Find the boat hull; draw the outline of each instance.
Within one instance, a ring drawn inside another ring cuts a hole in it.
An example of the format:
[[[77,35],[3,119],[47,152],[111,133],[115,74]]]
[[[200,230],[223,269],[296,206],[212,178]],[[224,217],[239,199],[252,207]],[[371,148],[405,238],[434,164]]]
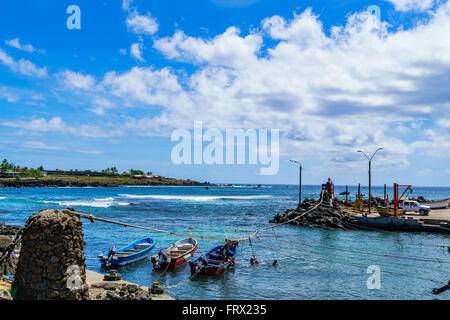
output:
[[[442,200],[430,202],[422,203],[424,205],[428,206],[432,209],[444,209],[448,207],[449,207],[450,203],[450,198]]]
[[[380,207],[376,207],[376,209],[380,216],[387,216],[391,217],[396,215],[394,215],[394,210],[389,208]],[[397,211],[397,215],[403,215],[406,211],[407,210],[399,209]]]
[[[102,265],[107,266],[107,265],[114,266],[121,266],[136,262],[147,258],[150,254],[156,243],[152,238],[144,238],[139,240],[138,240],[127,246],[119,249],[118,248],[117,252],[123,252],[127,249],[135,248],[135,245],[150,244],[146,248],[134,253],[132,253],[126,256],[114,256],[112,260],[109,262],[107,256],[99,255],[99,260]]]
[[[198,247],[198,243],[195,239],[189,238],[180,241],[176,243],[170,248],[166,249],[166,252],[178,244],[178,245],[182,244],[188,240],[192,242],[193,246],[190,250],[183,255],[175,258],[169,258],[169,260],[165,262],[160,262],[159,268],[155,267],[158,259],[158,255],[152,256],[152,261],[155,271],[164,270],[174,270],[184,266],[193,259],[193,256],[196,251]]]
[[[231,266],[231,258],[226,261],[218,264],[212,264],[208,263],[207,266],[200,269],[197,268],[200,260],[201,258],[196,259],[196,260],[189,262],[190,268],[192,273],[200,273],[208,275],[217,275],[223,273],[223,271],[227,268]],[[206,253],[206,256],[208,260],[210,260],[213,254],[214,256],[218,251],[221,246],[217,246]],[[233,251],[230,251],[230,255],[229,257],[234,259],[237,253],[237,248],[235,247]]]

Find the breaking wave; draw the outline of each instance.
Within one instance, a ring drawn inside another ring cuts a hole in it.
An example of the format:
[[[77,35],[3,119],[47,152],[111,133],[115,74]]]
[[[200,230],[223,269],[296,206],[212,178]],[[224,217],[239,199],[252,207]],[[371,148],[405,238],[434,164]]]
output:
[[[168,200],[173,200],[192,201],[196,201],[201,202],[219,200],[245,200],[266,199],[273,197],[269,195],[247,196],[224,196],[226,195],[220,196],[198,196],[176,195],[140,195],[122,194],[118,195],[126,198],[139,199],[145,199]]]

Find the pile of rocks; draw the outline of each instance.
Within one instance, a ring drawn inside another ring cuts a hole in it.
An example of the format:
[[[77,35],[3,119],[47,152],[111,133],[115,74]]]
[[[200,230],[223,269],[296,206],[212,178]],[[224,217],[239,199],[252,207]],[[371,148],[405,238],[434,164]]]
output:
[[[151,294],[145,289],[139,286],[134,284],[116,283],[100,283],[98,284],[93,284],[90,289],[91,293],[91,299],[96,300],[151,300],[152,298]]]
[[[89,298],[86,282],[86,269],[84,251],[84,245],[82,225],[80,218],[74,215],[68,210],[43,210],[29,218],[23,231],[22,244],[13,286],[16,292],[15,299],[72,299],[77,300]]]
[[[345,215],[340,214],[339,206],[342,205],[341,200],[335,201],[331,207],[328,202],[323,202],[316,208],[312,210],[319,202],[319,200],[311,199],[305,199],[299,207],[294,209],[289,209],[282,213],[277,214],[270,222],[275,223],[282,223],[298,217],[299,218],[289,223],[292,224],[302,226],[318,226],[332,228],[339,228],[344,229],[344,223],[349,222],[349,217]],[[351,203],[345,203],[344,204],[348,205]],[[305,214],[310,209],[311,211]]]
[[[10,237],[8,238],[13,239],[17,233],[22,227],[21,226],[13,225],[7,225],[3,222],[1,223],[0,224],[0,235]]]

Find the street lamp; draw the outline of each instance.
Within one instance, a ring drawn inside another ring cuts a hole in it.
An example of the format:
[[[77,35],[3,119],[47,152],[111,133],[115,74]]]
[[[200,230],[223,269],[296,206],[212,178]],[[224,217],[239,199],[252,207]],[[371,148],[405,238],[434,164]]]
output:
[[[356,151],[362,153],[366,157],[369,162],[369,172],[368,170],[369,176],[369,215],[371,211],[371,162],[375,155],[378,151],[383,150],[383,148],[378,148],[373,154],[370,158],[362,151],[360,150]]]
[[[301,199],[301,195],[302,179],[302,166],[300,162],[296,160],[289,160],[289,161],[297,164],[298,166],[299,164],[299,200],[298,207],[299,207],[302,201]]]

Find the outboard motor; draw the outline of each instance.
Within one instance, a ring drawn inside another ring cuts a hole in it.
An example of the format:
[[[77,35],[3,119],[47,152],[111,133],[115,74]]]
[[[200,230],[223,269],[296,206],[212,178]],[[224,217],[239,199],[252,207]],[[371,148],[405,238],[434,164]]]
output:
[[[115,245],[109,250],[107,257],[107,260],[106,265],[109,266],[112,264],[113,257],[116,252],[117,249]]]
[[[195,268],[197,272],[201,270],[202,268],[206,267],[208,263],[208,259],[207,259],[206,255],[203,254],[200,258],[198,262],[197,263],[196,268]]]
[[[157,270],[161,268],[162,264],[168,261],[168,256],[167,252],[161,249],[158,254],[158,259],[155,264],[154,267],[155,270]]]

